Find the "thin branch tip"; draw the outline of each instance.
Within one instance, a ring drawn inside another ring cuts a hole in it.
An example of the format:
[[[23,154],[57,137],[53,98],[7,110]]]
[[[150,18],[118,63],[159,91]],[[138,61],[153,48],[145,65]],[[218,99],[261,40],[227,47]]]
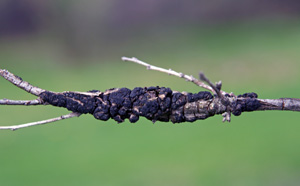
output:
[[[202,81],[206,81],[206,78],[203,72],[199,72],[199,79]]]
[[[27,123],[18,125],[8,126],[0,126],[0,130],[10,130],[14,131],[21,128],[26,128],[28,127],[40,125],[54,122],[75,117],[78,117],[82,114],[80,113],[72,112],[72,113],[64,115],[58,117],[45,120],[34,122]]]
[[[198,80],[194,78],[192,77],[194,76],[184,74],[180,72],[177,72],[169,68],[170,69],[166,69],[152,65],[140,60],[135,57],[130,58],[126,57],[122,57],[123,62],[124,61],[128,61],[144,66],[149,70],[159,71],[167,74],[170,75],[176,76],[184,79],[188,81],[192,82],[198,86],[199,86],[210,91],[214,91],[213,88]]]
[[[128,57],[122,56],[124,57],[121,57],[122,62],[123,61],[127,61]]]

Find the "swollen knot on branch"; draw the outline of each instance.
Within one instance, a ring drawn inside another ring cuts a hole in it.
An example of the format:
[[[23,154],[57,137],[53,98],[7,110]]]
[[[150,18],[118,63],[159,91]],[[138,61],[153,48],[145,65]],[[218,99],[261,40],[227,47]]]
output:
[[[257,94],[252,92],[253,93],[247,93],[240,95],[237,96],[236,103],[235,101],[233,105],[232,103],[232,113],[236,116],[242,115],[240,114],[243,112],[249,112],[257,110],[261,105],[260,101],[256,98],[258,98],[258,95]]]
[[[222,114],[223,118],[223,122],[227,121],[230,122],[231,120],[231,112],[232,108],[230,106],[230,102],[228,98],[221,93],[222,83],[221,81],[217,82],[214,84],[203,74],[205,73],[200,72],[199,75],[199,79],[205,82],[213,89],[216,94],[216,95],[220,100],[220,101],[226,108],[225,112]]]
[[[179,92],[173,91],[169,88],[161,87],[137,87],[132,90],[125,88],[117,88],[106,90],[104,93],[99,91],[97,96],[82,95],[81,93],[71,92],[57,93],[46,91],[40,94],[40,98],[46,103],[53,105],[53,106],[64,107],[71,111],[83,114],[92,114],[97,119],[105,121],[111,118],[119,123],[123,122],[126,118],[133,123],[137,121],[142,116],[154,122],[159,121],[178,123],[187,121],[191,122],[200,119],[204,119],[215,114],[214,108],[208,108],[210,102],[212,101],[213,97],[209,92],[203,91],[195,94],[189,93],[184,94]],[[196,105],[196,107],[191,107],[192,103]]]
[[[36,105],[50,105],[59,107],[63,107],[73,112],[72,113],[58,117],[46,120],[18,125],[6,126],[0,126],[0,130],[5,129],[17,130],[17,129],[49,123],[69,118],[78,117],[83,114],[91,114],[97,119],[105,121],[111,118],[120,123],[127,119],[134,124],[141,117],[145,117],[153,122],[160,121],[177,123],[186,122],[193,122],[197,120],[201,120],[218,114],[223,116],[223,121],[231,121],[231,113],[237,117],[243,112],[249,112],[259,110],[285,110],[300,111],[300,99],[289,98],[273,99],[258,99],[256,93],[247,93],[236,96],[232,93],[229,94],[222,90],[222,81],[212,83],[203,73],[199,73],[199,79],[194,78],[193,76],[184,74],[170,69],[166,69],[148,64],[136,58],[121,57],[123,61],[128,61],[145,66],[149,70],[155,70],[182,78],[211,92],[202,91],[195,94],[191,93],[173,91],[169,88],[161,87],[157,86],[153,87],[137,87],[132,90],[125,88],[115,88],[109,89],[103,92],[96,90],[85,92],[54,92],[42,89],[34,86],[25,81],[21,78],[6,70],[0,68],[0,75],[8,81],[31,94],[39,97],[33,100],[18,100],[0,99],[0,105],[21,105],[25,106]]]

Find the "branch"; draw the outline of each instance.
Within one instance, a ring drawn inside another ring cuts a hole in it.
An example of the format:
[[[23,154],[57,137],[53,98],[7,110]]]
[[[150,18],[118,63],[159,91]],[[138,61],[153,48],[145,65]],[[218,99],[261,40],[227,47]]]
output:
[[[210,86],[209,86],[202,82],[190,75],[186,75],[180,72],[177,72],[173,70],[169,69],[168,70],[163,68],[154,66],[140,60],[134,57],[130,58],[126,57],[122,57],[123,62],[124,61],[127,61],[135,63],[140,65],[148,67],[147,68],[147,70],[151,70],[158,71],[182,78],[188,81],[192,82],[198,86],[199,86],[210,91],[214,92],[215,90]],[[222,91],[222,93],[223,93],[225,94],[226,93]]]
[[[27,105],[25,106],[34,105],[39,105],[43,104],[43,100],[42,100],[39,98],[38,98],[34,100],[14,100],[4,99],[0,99],[0,105]]]
[[[177,72],[170,69],[169,70],[154,66],[140,60],[134,57],[130,58],[126,57],[122,57],[123,62],[124,61],[128,61],[139,64],[139,65],[146,66],[148,70],[153,70],[158,71],[172,75],[182,78],[186,79],[185,80],[193,82],[195,84],[216,94],[220,97],[222,102],[226,104],[229,104],[227,98],[226,99],[223,95],[227,94],[227,93],[221,90],[221,88],[222,84],[220,80],[216,85],[216,86],[208,79],[206,77],[202,71],[199,75],[200,79],[201,80],[205,82],[209,84],[208,85],[202,82],[190,75],[186,75],[180,72]],[[224,114],[222,115],[223,117],[223,122],[226,121],[230,122],[231,118],[230,112],[228,107],[228,111]]]
[[[4,69],[0,69],[0,75],[13,84],[18,87],[26,91],[31,94],[38,96],[39,96],[40,93],[45,91],[46,90],[33,86],[27,82],[22,80],[23,79],[15,75]]]
[[[18,129],[23,128],[39,125],[45,124],[66,119],[74,117],[78,117],[82,114],[80,113],[76,113],[72,112],[72,113],[65,115],[63,115],[59,117],[53,118],[46,120],[34,122],[18,125],[8,126],[0,126],[0,130],[8,130],[6,129],[14,131]]]
[[[300,111],[300,99],[291,98],[269,99],[258,99],[256,93],[247,93],[236,96],[232,93],[228,94],[221,90],[222,85],[221,81],[214,84],[202,73],[199,74],[199,80],[187,75],[172,70],[168,70],[148,64],[135,58],[122,57],[122,60],[136,63],[145,66],[150,70],[155,70],[179,77],[187,80],[214,93],[213,96],[210,92],[204,91],[194,94],[185,92],[181,93],[164,87],[137,87],[132,90],[125,88],[117,88],[109,89],[103,92],[96,90],[85,92],[74,92],[70,91],[60,92],[54,92],[46,90],[33,86],[19,77],[5,70],[0,69],[0,75],[16,86],[34,95],[39,97],[34,100],[20,100],[0,99],[0,105],[49,105],[59,107],[63,107],[73,112],[56,118],[19,125],[9,126],[0,126],[0,130],[8,129],[12,130],[49,123],[79,116],[82,114],[92,114],[96,119],[105,121],[109,119],[113,119],[119,123],[123,122],[126,119],[133,123],[138,121],[140,117],[145,117],[153,122],[158,121],[177,123],[186,122],[193,122],[197,120],[202,120],[219,114],[223,116],[223,121],[231,121],[231,114],[238,116],[242,113],[263,110],[281,110]]]
[[[300,111],[300,99],[292,98],[281,98],[279,99],[258,99],[258,100],[261,104],[261,106],[256,110],[283,110],[296,111]]]

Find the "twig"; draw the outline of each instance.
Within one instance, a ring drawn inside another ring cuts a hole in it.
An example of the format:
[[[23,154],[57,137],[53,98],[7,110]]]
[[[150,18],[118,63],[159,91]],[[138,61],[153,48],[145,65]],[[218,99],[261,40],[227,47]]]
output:
[[[26,91],[31,94],[38,96],[39,96],[40,93],[45,91],[46,90],[33,86],[27,82],[22,80],[23,79],[17,76],[16,76],[8,71],[4,69],[0,69],[0,75],[13,84],[18,87]]]
[[[27,105],[25,106],[34,105],[39,105],[43,104],[43,101],[39,98],[38,98],[34,100],[14,100],[4,99],[0,99],[0,105]]]
[[[218,88],[203,74],[205,73],[200,72],[199,75],[200,80],[201,80],[208,83],[208,84],[215,92],[218,96],[218,97],[222,98],[224,97],[221,92],[221,88],[222,84],[221,81],[217,83],[218,87]]]
[[[73,112],[72,113],[65,115],[63,115],[59,117],[53,118],[46,120],[34,122],[18,125],[8,126],[0,126],[0,130],[12,130],[14,131],[18,129],[23,128],[39,125],[45,124],[53,122],[58,121],[65,119],[71,118],[73,117],[77,117],[81,115],[81,113],[77,113]]]
[[[134,57],[131,58],[125,57],[120,58],[124,61],[127,61],[139,64],[139,65],[146,66],[148,70],[151,70],[158,71],[182,78],[183,78],[188,81],[190,81],[199,86],[210,91],[215,92],[215,90],[210,86],[209,86],[202,82],[190,75],[186,75],[180,72],[177,72],[173,70],[169,69],[168,70],[160,67],[154,66],[145,62],[142,61]],[[226,93],[222,91],[221,91],[224,95]]]

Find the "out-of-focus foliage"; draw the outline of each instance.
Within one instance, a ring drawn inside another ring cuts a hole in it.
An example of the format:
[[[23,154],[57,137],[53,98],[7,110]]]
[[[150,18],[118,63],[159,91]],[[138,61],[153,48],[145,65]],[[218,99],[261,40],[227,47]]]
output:
[[[42,88],[54,91],[85,91],[93,89],[103,90],[115,87],[164,86],[180,91],[198,92],[202,90],[189,82],[157,72],[148,71],[143,67],[120,61],[121,56],[135,56],[152,64],[195,75],[201,70],[213,81],[222,80],[224,90],[238,94],[252,91],[257,92],[260,98],[299,97],[300,42],[299,3],[295,1],[257,1],[220,1],[179,1],[163,0],[141,1],[136,0],[124,1],[111,0],[91,1],[68,1],[2,0],[0,6],[0,68],[5,68],[33,84]],[[119,125],[113,121],[101,122],[88,115],[51,124],[14,131],[0,131],[0,185],[163,185],[293,185],[299,185],[300,161],[299,113],[274,111],[264,112],[245,113],[238,117],[233,117],[231,124],[222,124],[220,115],[206,120],[176,125],[158,122],[153,125],[150,121],[142,119],[136,124],[126,122]],[[0,125],[11,125],[45,119],[68,113],[65,109],[46,106],[27,107],[17,106],[0,106]],[[35,98],[0,78],[0,98],[19,99],[32,99]]]
[[[4,42],[14,42],[20,38],[38,40],[45,44],[55,45],[58,44],[66,55],[75,57],[97,55],[95,56],[111,54],[116,50],[118,51],[132,41],[137,38],[141,41],[154,36],[161,38],[165,37],[170,34],[180,31],[184,28],[196,28],[205,29],[214,26],[245,22],[255,20],[269,22],[284,21],[288,19],[298,19],[300,14],[300,2],[291,0],[249,0],[245,1],[233,0],[228,1],[220,0],[212,1],[196,0],[156,0],[146,1],[132,0],[124,1],[116,0],[59,1],[55,0],[51,1],[23,0],[2,0],[0,4],[0,39]]]

